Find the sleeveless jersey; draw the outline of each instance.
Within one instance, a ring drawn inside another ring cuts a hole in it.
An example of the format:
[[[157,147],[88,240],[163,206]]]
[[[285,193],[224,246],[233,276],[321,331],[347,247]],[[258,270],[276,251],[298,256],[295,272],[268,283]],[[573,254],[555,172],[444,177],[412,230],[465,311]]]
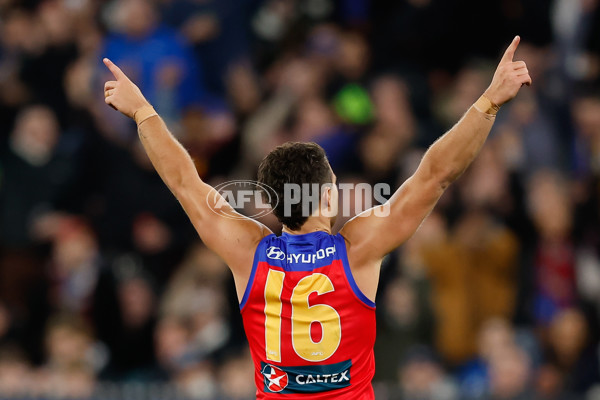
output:
[[[330,235],[324,231],[299,235],[284,234],[279,237],[273,234],[263,238],[256,249],[251,275],[240,306],[245,330],[249,343],[255,368],[255,380],[257,387],[257,399],[349,399],[353,400],[374,399],[371,381],[375,371],[373,349],[375,341],[375,304],[360,291],[353,278],[347,258],[345,240],[341,235]]]

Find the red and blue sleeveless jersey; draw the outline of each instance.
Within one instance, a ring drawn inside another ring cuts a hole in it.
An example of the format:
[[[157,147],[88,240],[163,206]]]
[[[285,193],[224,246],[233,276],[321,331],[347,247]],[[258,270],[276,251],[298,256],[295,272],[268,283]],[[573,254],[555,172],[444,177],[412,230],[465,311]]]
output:
[[[255,380],[257,387],[257,399],[375,399],[371,383],[375,370],[373,348],[375,341],[375,304],[361,292],[353,279],[347,257],[345,240],[340,234],[331,235],[323,231],[299,235],[285,234],[281,236],[269,235],[262,239],[256,250],[250,278],[240,305],[245,331],[248,339],[255,368]]]

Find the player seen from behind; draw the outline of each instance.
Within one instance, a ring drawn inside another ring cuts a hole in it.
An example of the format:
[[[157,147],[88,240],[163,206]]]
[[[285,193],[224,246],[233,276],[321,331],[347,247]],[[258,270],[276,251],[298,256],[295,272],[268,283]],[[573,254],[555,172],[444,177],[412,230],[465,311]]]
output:
[[[110,59],[103,60],[116,79],[105,83],[105,102],[136,121],[141,142],[158,173],[182,205],[204,243],[225,261],[233,273],[245,329],[254,362],[258,399],[373,399],[372,379],[374,374],[375,302],[382,258],[410,238],[450,184],[455,181],[472,162],[487,138],[499,107],[515,97],[523,85],[531,85],[531,79],[524,61],[512,61],[521,38],[515,37],[502,58],[487,90],[455,126],[442,136],[428,149],[415,173],[400,186],[387,202],[348,221],[335,236],[331,232],[338,206],[336,179],[322,148],[312,143],[288,143],[276,148],[262,160],[258,173],[259,182],[272,188],[282,200],[273,210],[283,225],[283,234],[279,238],[260,222],[239,215],[230,207],[216,207],[224,203],[214,189],[200,179],[189,155],[168,130],[164,123],[133,82]],[[302,203],[285,207],[284,184],[319,184],[320,204],[303,214]]]

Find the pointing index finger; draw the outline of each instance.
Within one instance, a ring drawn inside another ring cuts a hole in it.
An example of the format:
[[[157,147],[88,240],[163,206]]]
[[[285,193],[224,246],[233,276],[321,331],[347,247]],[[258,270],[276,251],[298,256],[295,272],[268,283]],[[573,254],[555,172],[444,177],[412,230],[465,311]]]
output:
[[[104,63],[114,76],[117,80],[126,79],[127,79],[127,76],[123,73],[121,69],[110,60],[108,58],[104,58],[103,61]]]
[[[510,62],[514,61],[513,60],[513,58],[517,48],[520,42],[520,36],[515,36],[515,37],[505,52],[500,62],[502,64]]]

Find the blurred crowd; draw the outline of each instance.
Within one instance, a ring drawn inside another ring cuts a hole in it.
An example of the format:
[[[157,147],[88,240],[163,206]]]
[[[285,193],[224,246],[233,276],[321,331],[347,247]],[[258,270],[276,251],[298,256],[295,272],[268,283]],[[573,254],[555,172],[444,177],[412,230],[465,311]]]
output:
[[[600,394],[600,1],[596,0],[394,0],[0,0],[0,398],[151,398],[252,399],[255,393],[253,371],[243,332],[232,277],[224,264],[202,244],[182,210],[154,171],[138,141],[134,123],[103,104],[103,82],[110,78],[100,59],[108,56],[136,82],[191,154],[201,178],[214,185],[232,179],[254,179],[258,162],[272,147],[287,141],[315,141],[324,147],[340,182],[387,183],[396,187],[413,172],[427,146],[454,124],[487,87],[504,46],[518,33],[523,39],[516,58],[527,62],[534,84],[502,109],[486,146],[470,169],[446,194],[412,240],[384,260],[378,299],[375,389],[380,400],[599,400]],[[282,229],[270,215],[261,220],[278,233]],[[357,212],[363,203],[357,194],[350,199]]]

